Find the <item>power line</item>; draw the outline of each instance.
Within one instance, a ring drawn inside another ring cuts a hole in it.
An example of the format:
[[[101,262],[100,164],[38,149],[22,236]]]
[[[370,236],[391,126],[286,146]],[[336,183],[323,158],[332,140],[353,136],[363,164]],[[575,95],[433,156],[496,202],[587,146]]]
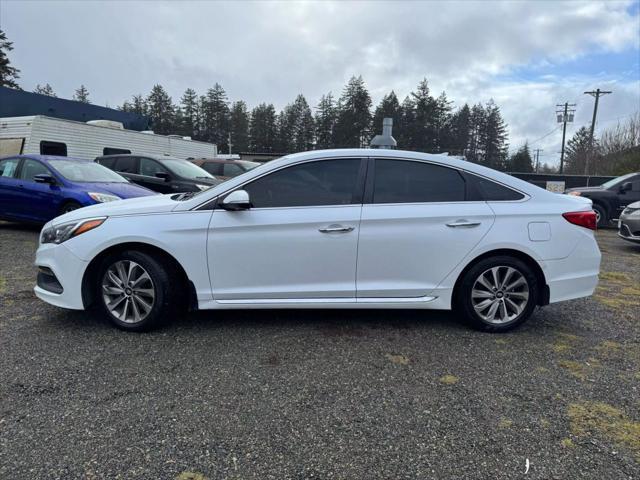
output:
[[[531,145],[532,145],[540,141],[554,133],[558,130],[559,130],[559,127],[555,127],[555,128],[546,134],[539,138],[531,142],[528,143]]]

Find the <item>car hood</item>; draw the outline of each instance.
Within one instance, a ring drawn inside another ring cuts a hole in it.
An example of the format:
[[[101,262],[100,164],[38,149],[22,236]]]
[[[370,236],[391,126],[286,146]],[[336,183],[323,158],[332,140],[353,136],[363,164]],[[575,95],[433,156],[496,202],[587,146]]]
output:
[[[55,218],[51,223],[57,225],[61,223],[95,217],[133,215],[159,213],[171,212],[179,202],[171,199],[172,195],[154,195],[102,203],[81,208]]]
[[[116,195],[121,198],[125,199],[145,196],[156,195],[156,193],[146,188],[127,182],[103,182],[105,183],[91,182],[84,183],[78,182],[74,182],[74,186],[85,190],[89,192],[106,193]]]

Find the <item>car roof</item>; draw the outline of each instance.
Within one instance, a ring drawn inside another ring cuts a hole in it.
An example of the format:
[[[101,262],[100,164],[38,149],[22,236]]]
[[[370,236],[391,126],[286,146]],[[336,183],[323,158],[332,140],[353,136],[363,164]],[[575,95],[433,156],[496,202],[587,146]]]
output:
[[[235,163],[239,161],[241,161],[241,159],[227,159],[207,158],[194,158],[189,160],[194,161],[200,161],[206,163]]]
[[[86,163],[91,161],[74,157],[60,156],[49,155],[31,154],[21,154],[19,155],[9,155],[0,157],[0,161],[6,158],[15,158],[30,159],[47,163],[51,161],[63,160]]]
[[[141,157],[154,159],[159,161],[166,160],[185,160],[180,158],[164,155],[139,154],[112,154],[108,155],[102,155],[95,158],[98,159],[120,158],[127,157]]]

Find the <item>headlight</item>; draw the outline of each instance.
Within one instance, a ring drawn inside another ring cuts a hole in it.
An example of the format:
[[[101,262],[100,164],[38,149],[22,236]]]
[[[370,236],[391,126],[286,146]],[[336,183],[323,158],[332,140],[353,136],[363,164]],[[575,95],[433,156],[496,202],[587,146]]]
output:
[[[623,214],[623,215],[627,215],[640,216],[640,208],[630,208],[628,207],[624,209]]]
[[[115,195],[95,192],[87,192],[88,195],[95,201],[99,203],[104,203],[122,199],[119,197]]]
[[[196,184],[196,187],[200,189],[202,191],[209,189],[212,186],[210,185]]]
[[[569,194],[567,195],[577,196],[581,196],[581,192],[577,191],[572,191],[567,193]]]
[[[79,221],[70,222],[44,229],[41,234],[40,243],[52,243],[59,244],[73,237],[74,237],[98,227],[105,221],[107,217],[99,217],[101,218],[86,219]]]

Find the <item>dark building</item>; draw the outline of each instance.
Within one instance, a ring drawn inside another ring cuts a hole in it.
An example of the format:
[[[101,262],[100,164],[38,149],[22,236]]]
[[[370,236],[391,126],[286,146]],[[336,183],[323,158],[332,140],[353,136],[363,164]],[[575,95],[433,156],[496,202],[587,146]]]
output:
[[[40,115],[82,122],[93,120],[108,120],[121,122],[125,129],[140,131],[151,129],[150,119],[145,116],[90,104],[29,92],[12,89],[5,87],[0,87],[0,118]]]

